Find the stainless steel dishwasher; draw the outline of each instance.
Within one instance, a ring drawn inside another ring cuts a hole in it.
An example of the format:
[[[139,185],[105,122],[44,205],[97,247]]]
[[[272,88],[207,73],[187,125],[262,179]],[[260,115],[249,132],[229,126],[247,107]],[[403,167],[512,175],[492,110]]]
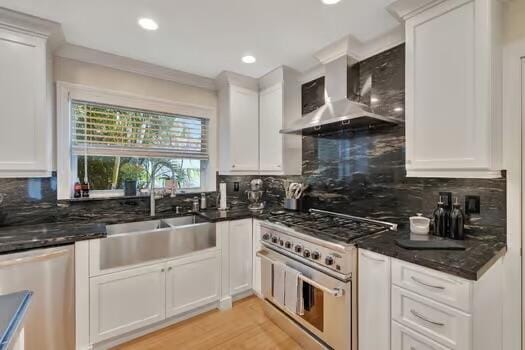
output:
[[[34,250],[19,253],[0,255],[0,294],[4,294],[24,290],[34,291],[33,299],[26,318],[24,330],[25,334],[25,350],[70,350],[75,348],[74,265],[74,245],[60,247]]]

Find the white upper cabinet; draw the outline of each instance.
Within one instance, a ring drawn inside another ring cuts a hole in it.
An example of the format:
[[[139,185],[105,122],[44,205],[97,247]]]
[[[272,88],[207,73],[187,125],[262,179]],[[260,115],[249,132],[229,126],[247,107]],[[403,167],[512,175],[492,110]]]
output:
[[[2,147],[0,147],[0,177],[46,177],[51,175],[52,167],[52,127],[50,90],[51,75],[48,69],[51,65],[48,59],[48,37],[59,28],[55,23],[51,23],[4,9],[0,9],[0,114],[1,118],[0,137]]]
[[[231,174],[246,174],[257,173],[259,166],[259,97],[257,80],[224,71],[217,79],[219,103],[219,143],[220,173]]]
[[[405,14],[406,26],[406,167],[408,177],[453,177],[492,178],[501,176],[501,142],[502,136],[500,56],[499,35],[501,5],[498,0],[449,0],[445,1],[434,1],[437,5]]]
[[[217,80],[219,91],[219,130],[220,174],[239,174],[297,175],[301,173],[301,161],[302,157],[301,142],[301,137],[296,135],[282,135],[279,131],[296,118],[300,118],[300,87],[295,72],[285,67],[280,67],[258,80],[227,72],[222,73]]]
[[[254,171],[258,170],[258,154],[259,150],[258,139],[258,92],[234,86],[230,87],[230,128],[229,149],[231,156],[231,171]]]
[[[302,162],[302,141],[301,136],[280,134],[280,130],[284,128],[293,121],[301,117],[300,106],[300,84],[296,73],[289,68],[281,67],[271,72],[259,80],[260,91],[259,104],[259,129],[260,151],[260,173],[278,175],[300,175]]]

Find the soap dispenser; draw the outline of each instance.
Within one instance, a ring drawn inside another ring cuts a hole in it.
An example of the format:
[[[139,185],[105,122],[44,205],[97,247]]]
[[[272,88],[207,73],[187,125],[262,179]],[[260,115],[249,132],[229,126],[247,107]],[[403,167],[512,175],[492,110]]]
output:
[[[444,207],[444,204],[441,197],[440,197],[438,202],[437,207],[434,211],[433,216],[434,231],[434,235],[441,236],[446,236],[447,224],[447,213]]]

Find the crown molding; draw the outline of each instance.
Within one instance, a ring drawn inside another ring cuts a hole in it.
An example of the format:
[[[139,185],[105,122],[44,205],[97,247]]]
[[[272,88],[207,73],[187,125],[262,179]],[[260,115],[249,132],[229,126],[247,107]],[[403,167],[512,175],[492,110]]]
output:
[[[442,2],[447,0],[398,0],[387,6],[387,11],[401,22],[405,21],[421,12]]]
[[[0,6],[0,26],[12,30],[46,39],[52,36],[56,36],[63,37],[61,26],[59,23],[11,10]]]
[[[361,61],[405,42],[405,32],[403,24],[394,28],[390,31],[378,37],[366,42],[362,42],[350,35],[343,38],[333,43],[318,51],[314,56],[323,64],[325,64],[343,56],[348,56],[354,61]]]
[[[216,91],[214,80],[209,78],[177,70],[172,69],[149,63],[117,55],[76,45],[70,44],[65,44],[55,51],[54,55],[60,57],[120,70],[141,75],[191,86]]]

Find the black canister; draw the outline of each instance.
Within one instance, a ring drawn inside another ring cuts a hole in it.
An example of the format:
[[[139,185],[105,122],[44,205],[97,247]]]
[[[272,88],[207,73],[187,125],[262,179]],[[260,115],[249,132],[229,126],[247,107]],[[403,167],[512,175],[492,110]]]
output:
[[[450,216],[450,230],[449,237],[453,239],[461,240],[465,240],[464,226],[465,220],[465,216],[458,202],[458,200],[456,197]]]
[[[447,229],[448,225],[448,216],[447,212],[444,207],[444,204],[440,196],[437,208],[434,211],[433,215],[434,231],[434,235],[441,236],[446,236]]]

